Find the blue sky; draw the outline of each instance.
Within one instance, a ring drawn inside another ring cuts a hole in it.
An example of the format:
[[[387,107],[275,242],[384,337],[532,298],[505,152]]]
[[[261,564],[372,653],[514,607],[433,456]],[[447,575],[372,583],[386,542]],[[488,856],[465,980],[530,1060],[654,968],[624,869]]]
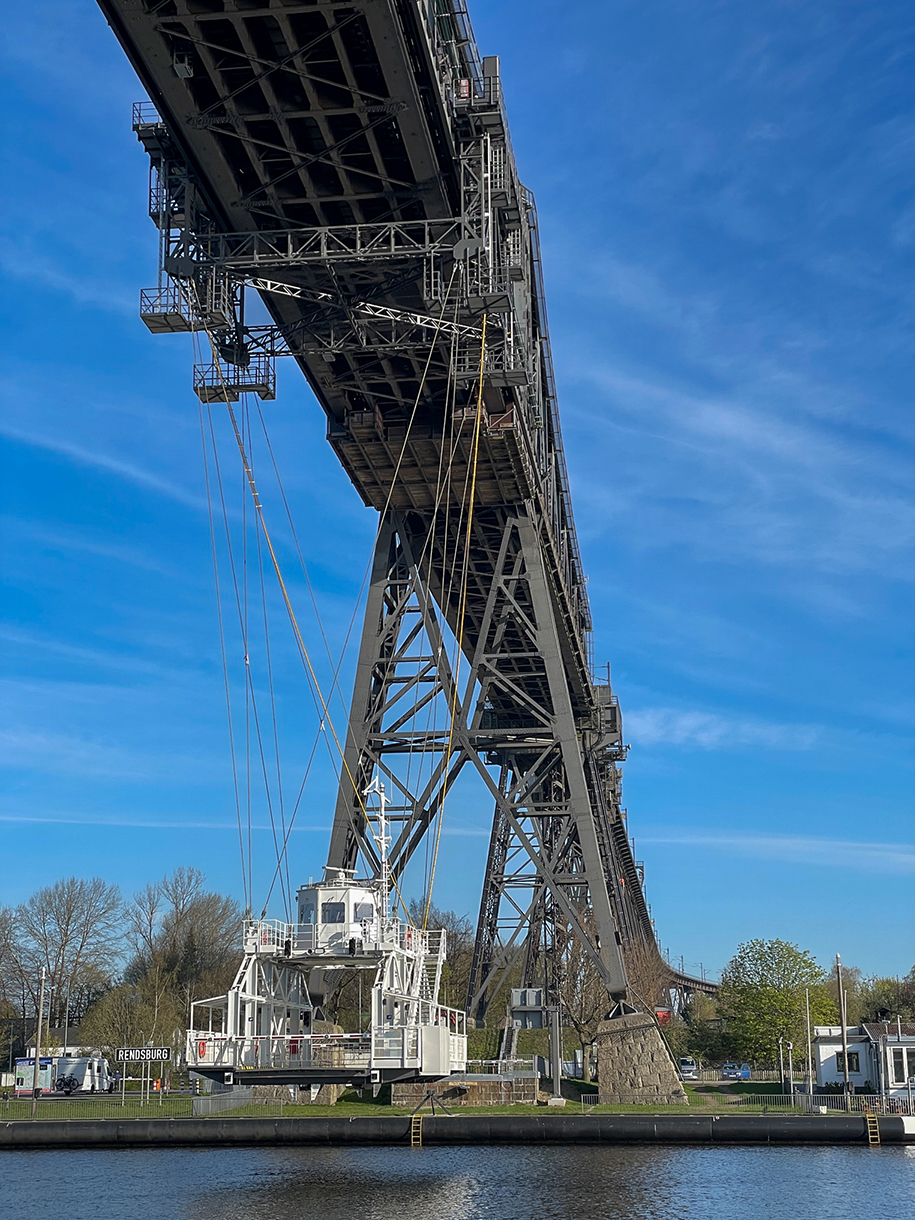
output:
[[[690,966],[717,972],[741,939],[777,935],[876,972],[905,972],[915,963],[912,724],[913,326],[915,319],[915,13],[903,3],[568,0],[561,25],[546,0],[490,0],[471,9],[481,50],[500,54],[517,159],[539,202],[554,350],[575,508],[595,615],[595,659],[610,662],[631,747],[625,797],[662,943]],[[155,231],[145,216],[146,160],[130,129],[130,104],[142,94],[96,7],[87,0],[43,0],[8,17],[2,109],[3,443],[3,835],[7,902],[65,874],[101,872],[131,890],[180,863],[201,866],[212,885],[242,895],[190,341],[150,336],[135,315],[138,290],[155,282]],[[322,415],[300,377],[283,367],[277,401],[265,407],[332,650],[340,648],[362,581],[374,527],[324,441]],[[490,810],[461,795],[446,826],[436,901],[475,914]],[[297,787],[316,734],[316,713],[287,643],[277,640],[277,697],[287,789]],[[335,782],[324,747],[318,750],[293,838],[293,879],[320,871]],[[320,637],[275,500],[269,504],[307,637],[320,655]],[[275,856],[266,831],[255,832],[254,898],[263,900]]]

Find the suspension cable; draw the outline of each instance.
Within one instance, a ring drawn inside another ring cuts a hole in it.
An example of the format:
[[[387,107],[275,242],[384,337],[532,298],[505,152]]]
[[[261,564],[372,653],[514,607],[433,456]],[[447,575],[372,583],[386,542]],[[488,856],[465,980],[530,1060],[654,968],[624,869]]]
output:
[[[243,888],[246,915],[251,913],[252,899],[248,890],[238,772],[234,733],[224,622],[222,610],[217,549],[203,409],[202,400],[199,404],[199,414],[209,526],[214,574],[220,647],[223,672],[234,795],[237,817]]]

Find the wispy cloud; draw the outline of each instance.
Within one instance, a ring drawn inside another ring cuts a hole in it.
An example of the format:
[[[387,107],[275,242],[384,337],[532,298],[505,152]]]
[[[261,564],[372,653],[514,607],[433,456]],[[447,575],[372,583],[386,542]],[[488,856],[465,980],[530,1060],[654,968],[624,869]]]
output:
[[[237,830],[237,821],[198,820],[195,814],[189,812],[185,815],[175,814],[165,817],[154,817],[142,816],[127,818],[98,817],[90,814],[44,815],[9,813],[0,813],[0,823],[17,824],[92,826],[131,829],[168,829]],[[317,832],[328,833],[333,828],[329,825],[303,824],[295,824],[292,832]],[[274,833],[274,828],[268,825],[252,823],[251,831]]]
[[[840,839],[775,835],[718,834],[713,832],[697,831],[693,832],[649,833],[638,836],[638,844],[681,846],[761,860],[775,860],[782,864],[808,865],[844,868],[867,872],[910,875],[915,873],[915,844],[859,841]]]
[[[821,731],[817,725],[781,724],[698,711],[686,711],[670,708],[645,708],[628,711],[625,716],[625,732],[639,745],[697,746],[706,750],[722,750],[752,746],[761,746],[772,749],[804,751],[813,749],[820,741]]]
[[[157,770],[152,758],[101,741],[55,733],[16,728],[0,730],[0,766],[87,776],[134,780],[151,777]]]
[[[137,298],[127,293],[121,285],[107,284],[96,281],[91,276],[73,275],[51,261],[45,254],[27,246],[17,246],[8,241],[1,241],[0,246],[0,269],[10,277],[43,284],[57,294],[66,293],[80,306],[90,305],[112,311],[126,317],[132,316],[137,308]]]
[[[830,422],[792,417],[754,403],[741,388],[729,395],[701,395],[657,378],[627,375],[594,363],[579,373],[605,396],[605,408],[587,420],[590,435],[598,428],[617,457],[618,479],[611,485],[593,463],[605,445],[576,453],[581,520],[590,534],[626,525],[626,536],[636,548],[679,547],[709,558],[756,561],[835,573],[880,570],[900,577],[915,541],[915,498],[912,494],[913,464],[891,447],[839,432]],[[580,423],[583,408],[571,412]]]
[[[90,648],[22,629],[13,625],[2,625],[0,629],[0,639],[25,654],[31,655],[46,653],[96,668],[125,673],[143,674],[179,685],[185,685],[194,672],[186,666],[164,665],[155,660],[128,654],[122,649]],[[100,681],[92,683],[79,683],[56,680],[49,682],[36,678],[19,681],[3,680],[2,685],[9,695],[16,691],[44,692],[59,700],[66,693],[68,697],[97,699],[106,691],[113,693],[128,690],[126,686],[114,686]],[[160,651],[173,656],[176,649],[163,646]],[[151,647],[151,642],[146,640],[146,648]]]
[[[65,533],[43,528],[30,521],[11,516],[0,517],[0,529],[9,534],[15,533],[49,551],[85,554],[104,559],[111,559],[120,564],[126,564],[167,576],[175,576],[174,569],[134,547],[103,542],[77,533]]]
[[[91,451],[64,439],[29,433],[7,425],[0,425],[0,434],[18,443],[56,454],[77,465],[106,472],[186,506],[205,511],[206,504],[202,497],[197,496],[183,488],[132,463],[97,450]]]

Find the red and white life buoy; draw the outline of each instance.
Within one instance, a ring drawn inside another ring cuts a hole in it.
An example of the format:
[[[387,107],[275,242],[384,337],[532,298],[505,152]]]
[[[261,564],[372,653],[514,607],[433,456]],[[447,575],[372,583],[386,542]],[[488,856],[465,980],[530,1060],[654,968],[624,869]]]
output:
[[[405,935],[404,939],[406,948],[410,948],[412,943],[412,929],[408,927],[405,930]]]
[[[202,1040],[197,1043],[198,1058],[201,1059],[205,1058],[207,1046],[205,1041]]]

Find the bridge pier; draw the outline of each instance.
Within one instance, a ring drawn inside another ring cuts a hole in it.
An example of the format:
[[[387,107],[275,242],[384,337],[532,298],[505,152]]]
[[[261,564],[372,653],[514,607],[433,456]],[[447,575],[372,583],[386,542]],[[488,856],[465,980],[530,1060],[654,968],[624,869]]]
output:
[[[687,1104],[687,1097],[667,1047],[655,1022],[646,1013],[634,1013],[615,1017],[600,1024],[596,1040],[598,1059],[598,1087],[602,1103],[625,1104]]]

